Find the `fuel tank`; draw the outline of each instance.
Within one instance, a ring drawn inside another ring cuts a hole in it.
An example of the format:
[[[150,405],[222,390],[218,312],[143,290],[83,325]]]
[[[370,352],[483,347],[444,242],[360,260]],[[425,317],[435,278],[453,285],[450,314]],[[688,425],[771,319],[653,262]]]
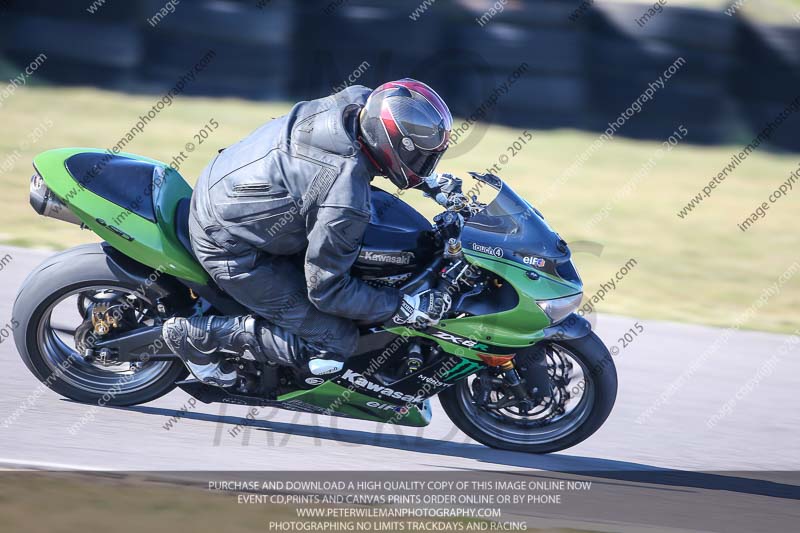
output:
[[[428,265],[433,258],[435,251],[435,240],[431,223],[423,216],[397,196],[372,186],[371,193],[371,217],[358,258],[353,267],[353,272],[356,276],[366,280],[388,285],[397,285],[408,279],[416,272]]]

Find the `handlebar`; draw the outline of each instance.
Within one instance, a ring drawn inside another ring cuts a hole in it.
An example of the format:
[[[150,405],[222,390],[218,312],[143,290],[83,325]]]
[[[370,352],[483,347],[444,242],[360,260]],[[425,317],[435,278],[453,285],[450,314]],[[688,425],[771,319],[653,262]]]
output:
[[[481,211],[486,205],[477,200],[477,194],[470,198],[463,194],[462,190],[463,180],[448,173],[442,174],[435,174],[425,179],[425,184],[428,191],[426,194],[431,197],[450,212],[455,212],[461,214],[466,220]]]
[[[457,261],[463,258],[461,236],[465,221],[485,208],[485,204],[479,202],[475,194],[471,199],[462,193],[462,180],[450,174],[435,174],[425,179],[424,183],[427,196],[431,197],[447,210],[435,216],[436,231],[440,237],[443,249],[442,255],[445,259]]]

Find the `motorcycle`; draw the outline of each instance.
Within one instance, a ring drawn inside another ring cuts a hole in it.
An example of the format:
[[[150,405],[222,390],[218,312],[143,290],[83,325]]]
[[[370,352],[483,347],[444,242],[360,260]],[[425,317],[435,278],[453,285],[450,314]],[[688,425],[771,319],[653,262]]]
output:
[[[438,325],[423,328],[361,322],[359,347],[339,374],[331,378],[302,378],[292,369],[258,362],[246,354],[232,355],[224,364],[238,373],[236,386],[221,388],[190,378],[182,361],[171,353],[161,337],[161,324],[172,316],[243,315],[250,312],[216,286],[193,256],[187,227],[192,189],[177,171],[161,162],[139,155],[69,147],[36,155],[30,187],[30,204],[39,214],[82,226],[96,233],[104,242],[74,247],[50,257],[26,278],[14,302],[15,344],[30,372],[56,392],[78,402],[123,406],[151,402],[178,387],[200,401],[263,406],[416,427],[431,423],[430,399],[437,394],[451,422],[476,441],[495,448],[546,454],[576,445],[598,430],[612,411],[617,391],[616,371],[609,352],[584,318],[575,313],[582,299],[582,282],[572,263],[569,247],[546,223],[543,215],[494,174],[471,173],[475,186],[464,194],[461,179],[452,178],[453,188],[436,196],[446,208],[432,223],[397,196],[372,187],[372,217],[352,273],[367,282],[413,292],[435,287],[450,294],[453,306]],[[477,201],[486,191],[496,195],[489,204]]]

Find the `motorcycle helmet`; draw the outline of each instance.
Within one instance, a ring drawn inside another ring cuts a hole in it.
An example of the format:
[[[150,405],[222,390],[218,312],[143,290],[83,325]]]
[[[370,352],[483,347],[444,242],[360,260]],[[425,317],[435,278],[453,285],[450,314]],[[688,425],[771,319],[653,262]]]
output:
[[[402,190],[419,185],[427,176],[431,175],[447,148],[452,125],[452,116],[444,101],[434,90],[424,83],[408,78],[382,84],[371,93],[360,113],[360,128],[362,145],[382,173]]]

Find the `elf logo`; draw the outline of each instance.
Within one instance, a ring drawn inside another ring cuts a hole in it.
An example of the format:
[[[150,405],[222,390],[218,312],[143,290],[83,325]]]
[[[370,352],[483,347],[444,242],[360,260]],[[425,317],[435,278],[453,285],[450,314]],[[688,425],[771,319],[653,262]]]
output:
[[[527,265],[531,265],[540,268],[544,267],[546,263],[544,259],[538,257],[528,256],[523,256],[523,263]]]
[[[435,338],[477,350],[488,351],[488,346],[470,339],[451,334],[443,331],[436,331],[433,335]]]
[[[424,397],[408,395],[403,393],[370,381],[365,378],[360,374],[349,369],[339,378],[345,380],[358,387],[378,394],[383,395],[406,402],[420,402],[424,401]]]
[[[373,401],[371,401],[366,404],[369,407],[381,410],[390,410],[404,415],[408,413],[409,411],[408,407],[404,406],[400,406]]]

